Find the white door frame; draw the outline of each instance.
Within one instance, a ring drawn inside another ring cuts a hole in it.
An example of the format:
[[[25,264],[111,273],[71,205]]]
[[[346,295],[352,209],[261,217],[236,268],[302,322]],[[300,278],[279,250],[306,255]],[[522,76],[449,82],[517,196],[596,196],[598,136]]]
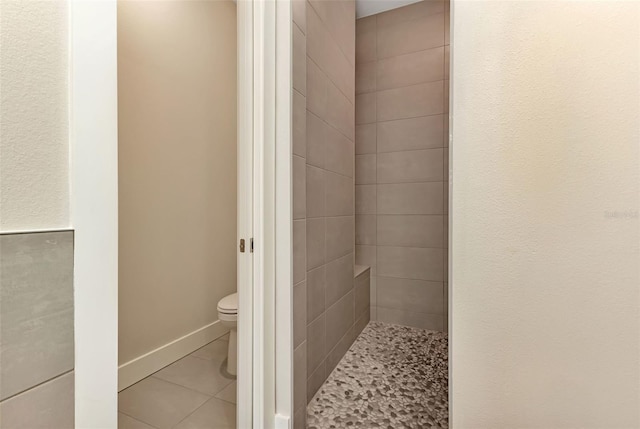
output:
[[[254,237],[255,252],[246,251],[238,257],[239,326],[238,428],[290,428],[293,411],[292,389],[293,351],[292,345],[291,168],[291,0],[238,0],[238,107],[238,236],[248,241]],[[118,274],[117,5],[117,0],[70,0],[69,20],[71,196],[72,224],[75,231],[74,273],[75,307],[75,426],[82,429],[117,428],[118,356]]]

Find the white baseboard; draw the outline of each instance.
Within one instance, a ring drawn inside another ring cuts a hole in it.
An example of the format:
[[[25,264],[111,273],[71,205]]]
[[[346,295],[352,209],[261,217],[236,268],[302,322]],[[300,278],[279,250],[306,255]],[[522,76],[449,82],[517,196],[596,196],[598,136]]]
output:
[[[130,386],[156,372],[164,367],[189,354],[227,333],[228,329],[218,320],[171,342],[134,359],[119,366],[118,375],[118,392]]]

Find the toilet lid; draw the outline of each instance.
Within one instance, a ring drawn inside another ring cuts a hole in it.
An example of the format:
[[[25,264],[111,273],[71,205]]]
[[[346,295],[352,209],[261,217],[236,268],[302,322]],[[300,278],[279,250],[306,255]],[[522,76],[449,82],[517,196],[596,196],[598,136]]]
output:
[[[225,313],[237,313],[238,307],[238,297],[236,292],[232,294],[227,296],[221,299],[218,304],[218,311]]]

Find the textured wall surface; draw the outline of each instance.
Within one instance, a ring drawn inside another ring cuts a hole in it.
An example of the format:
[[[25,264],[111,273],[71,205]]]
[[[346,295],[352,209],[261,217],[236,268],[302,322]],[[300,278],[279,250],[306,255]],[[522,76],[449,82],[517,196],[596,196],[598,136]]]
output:
[[[0,231],[64,228],[69,227],[69,183],[68,174],[69,160],[68,137],[68,15],[67,1],[21,1],[1,0],[0,5]]]
[[[225,296],[236,291],[236,73],[236,5],[231,1],[146,2],[122,1],[118,6],[119,139],[119,359],[121,364],[140,356],[217,320],[217,302]]]
[[[640,252],[640,158],[640,5],[636,2],[453,2],[452,95],[452,292],[451,359],[452,425],[457,428],[634,428],[640,426]]]
[[[444,0],[428,0],[357,20],[356,32],[356,263],[371,266],[371,317],[379,321],[436,330],[446,329],[447,250],[448,134],[449,39],[447,26],[449,2]]]

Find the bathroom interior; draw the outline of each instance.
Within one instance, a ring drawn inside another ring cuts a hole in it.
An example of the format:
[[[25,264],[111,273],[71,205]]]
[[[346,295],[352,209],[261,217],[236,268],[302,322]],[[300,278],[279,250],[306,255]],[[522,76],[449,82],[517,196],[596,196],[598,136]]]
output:
[[[236,4],[232,1],[118,1],[119,271],[119,337],[118,424],[119,428],[236,428],[237,347],[236,239],[237,209],[236,115],[237,95],[237,43]]]
[[[294,428],[366,427],[448,427],[447,325],[448,313],[448,260],[449,26],[449,2],[440,0],[406,1],[308,1],[293,1],[293,119],[294,295]]]
[[[292,111],[294,428],[365,427],[448,427],[447,329],[448,287],[449,2],[444,0],[308,0],[293,0],[292,5]],[[236,428],[235,322],[237,315],[236,274],[236,71],[236,4],[232,1],[119,1],[118,6],[119,178],[119,428]]]

